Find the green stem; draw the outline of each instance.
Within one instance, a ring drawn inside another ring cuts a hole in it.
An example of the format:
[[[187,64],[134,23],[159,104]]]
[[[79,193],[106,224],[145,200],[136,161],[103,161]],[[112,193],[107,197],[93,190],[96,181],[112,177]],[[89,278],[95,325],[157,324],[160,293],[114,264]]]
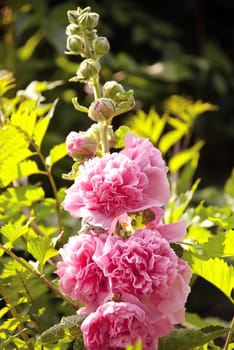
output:
[[[229,343],[231,342],[232,335],[234,331],[234,315],[233,318],[231,322],[230,329],[227,336],[225,344],[223,350],[228,350]]]
[[[54,285],[46,278],[44,274],[42,274],[37,270],[32,267],[27,263],[15,254],[9,249],[2,245],[0,245],[0,249],[1,248],[10,256],[16,261],[20,264],[31,273],[35,275],[41,280],[52,290],[57,294],[65,301],[76,310],[77,308],[76,304],[75,304],[68,298],[61,293],[58,288]]]
[[[106,122],[102,122],[102,124],[100,121],[99,126],[100,134],[102,146],[102,153],[103,155],[108,152],[109,152],[109,144],[108,140],[107,135],[108,124]]]

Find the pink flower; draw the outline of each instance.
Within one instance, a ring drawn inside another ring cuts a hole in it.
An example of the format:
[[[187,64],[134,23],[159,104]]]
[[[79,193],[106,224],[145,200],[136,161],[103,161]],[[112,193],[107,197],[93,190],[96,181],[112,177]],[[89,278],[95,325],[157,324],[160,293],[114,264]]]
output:
[[[151,166],[141,169],[141,164],[121,153],[109,153],[100,158],[96,157],[85,162],[79,169],[79,175],[75,180],[74,184],[66,191],[66,196],[63,205],[64,209],[70,212],[72,216],[77,218],[82,217],[84,221],[96,226],[100,226],[105,229],[109,229],[112,222],[116,217],[128,212],[132,212],[142,210],[154,206],[161,206],[167,202],[169,197],[169,187],[166,172],[159,167]]]
[[[136,305],[131,303],[110,301],[100,306],[95,312],[90,314],[83,322],[81,326],[81,330],[83,333],[84,343],[87,350],[116,350],[125,349],[127,345],[134,344],[139,340],[141,340],[143,346],[143,350],[157,350],[157,338],[155,337],[153,328],[147,315],[143,309]]]
[[[156,231],[142,229],[136,231],[129,239],[125,240],[118,236],[109,236],[101,250],[97,248],[94,258],[99,267],[103,270],[104,274],[109,280],[112,292],[120,296],[124,293],[130,294],[138,299],[144,304],[147,311],[150,315],[151,320],[157,324],[164,323],[164,329],[156,328],[160,336],[169,332],[172,328],[172,324],[178,323],[182,322],[184,315],[184,307],[188,294],[190,290],[189,285],[191,274],[189,267],[183,260],[179,259],[167,241]]]
[[[103,243],[100,236],[96,236],[87,234],[82,234],[71,237],[65,246],[59,250],[59,252],[63,260],[58,263],[56,272],[59,277],[59,286],[61,291],[75,300],[88,305],[81,311],[87,313],[96,309],[97,306],[104,302],[110,293],[108,281],[106,277],[104,276],[102,271],[93,260],[93,256],[97,243],[100,247]]]
[[[80,132],[78,133],[74,131],[72,131],[67,135],[66,140],[66,142],[67,152],[69,156],[73,158],[78,159],[81,157],[86,158],[92,157],[96,155],[97,149],[97,143],[95,139],[86,133],[84,132]]]
[[[149,140],[144,138],[140,138],[136,135],[132,133],[127,133],[125,139],[125,147],[120,153],[127,155],[131,159],[138,163],[142,170],[153,167],[161,168],[162,172],[167,173],[168,169],[165,165],[165,163],[163,159],[160,151],[156,148],[153,145]],[[167,194],[169,198],[169,188],[167,188]]]
[[[164,212],[161,208],[151,208],[155,216],[155,219],[147,223],[146,226],[147,229],[156,230],[160,233],[162,237],[166,239],[167,241],[172,242],[183,241],[187,231],[186,229],[187,227],[185,220],[180,220],[180,221],[169,224],[165,224],[161,223],[161,218]]]

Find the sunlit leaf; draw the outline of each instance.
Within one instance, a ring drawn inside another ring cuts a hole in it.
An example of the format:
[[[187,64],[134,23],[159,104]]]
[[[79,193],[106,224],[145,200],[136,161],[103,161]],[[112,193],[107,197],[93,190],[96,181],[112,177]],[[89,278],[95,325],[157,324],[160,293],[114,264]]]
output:
[[[27,241],[27,248],[34,258],[39,261],[41,267],[43,267],[46,262],[52,257],[56,256],[58,253],[56,249],[52,246],[52,244],[51,240],[47,237],[42,237],[38,238],[35,238]]]
[[[165,153],[175,144],[183,137],[186,132],[186,130],[173,130],[168,132],[164,135],[163,135],[159,143],[159,148],[163,154],[164,153]]]
[[[20,105],[18,109],[12,114],[11,119],[11,124],[15,126],[18,130],[22,131],[23,134],[29,138],[29,140],[31,139],[36,121],[37,120],[36,105],[35,101],[31,100],[24,100]]]
[[[193,101],[192,99],[177,95],[172,95],[166,100],[165,105],[165,109],[167,113],[174,115],[191,124],[195,121],[196,118],[202,114],[207,111],[212,111],[217,110],[217,106],[214,105],[206,102],[198,101]]]
[[[229,299],[234,304],[234,300],[232,296],[232,292],[234,287],[234,267],[230,265],[230,267],[224,260],[217,258],[212,258],[207,260],[203,260],[193,255],[192,258],[192,265],[191,265],[193,273],[194,273],[202,277],[222,291]]]
[[[61,143],[61,144],[54,146],[50,151],[49,155],[46,159],[46,162],[49,167],[51,167],[57,162],[67,155],[66,145],[65,143]]]
[[[23,235],[24,235],[27,233],[28,229],[28,227],[26,226],[19,227],[11,223],[8,223],[0,228],[0,233],[5,237],[12,243],[14,243],[16,239],[17,239]]]
[[[33,137],[35,144],[40,148],[42,142],[44,138],[45,134],[47,130],[52,117],[53,117],[55,108],[57,104],[58,100],[55,100],[46,116],[43,117],[38,120],[35,126]]]
[[[207,258],[216,257],[223,257],[234,256],[234,230],[230,230],[226,232],[219,232],[215,235],[211,236],[207,242],[202,246],[204,256]]]
[[[151,108],[148,114],[146,113],[142,110],[137,111],[136,115],[130,116],[132,117],[128,119],[127,123],[130,127],[132,132],[136,133],[139,137],[148,138],[152,141],[152,143],[156,144],[161,136],[167,121],[168,117],[165,113],[161,118],[157,113],[154,108]]]
[[[169,167],[171,172],[173,173],[177,171],[183,166],[190,161],[194,159],[195,159],[195,162],[199,157],[199,152],[202,147],[203,147],[204,143],[203,141],[199,141],[193,146],[192,147],[180,152],[174,156],[169,160]]]
[[[15,84],[15,80],[12,73],[6,70],[0,70],[0,96],[2,96],[9,90],[13,88],[14,88]]]
[[[115,132],[116,138],[117,136],[117,141],[114,146],[116,148],[123,148],[124,146],[124,140],[126,135],[129,131],[130,130],[128,126],[124,125],[121,125]]]

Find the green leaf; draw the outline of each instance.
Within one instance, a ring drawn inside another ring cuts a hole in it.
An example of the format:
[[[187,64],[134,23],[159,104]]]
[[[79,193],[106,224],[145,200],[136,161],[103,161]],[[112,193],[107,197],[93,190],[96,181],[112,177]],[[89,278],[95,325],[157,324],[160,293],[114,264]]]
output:
[[[173,130],[168,132],[163,136],[162,137],[159,143],[159,147],[160,151],[164,154],[175,144],[185,135],[186,131],[186,129],[184,130]]]
[[[230,230],[226,232],[219,232],[215,235],[211,236],[208,241],[203,246],[203,254],[206,258],[217,257],[226,257],[230,256],[230,257],[234,256],[234,230]]]
[[[168,163],[170,171],[173,173],[177,171],[183,166],[187,163],[194,159],[196,161],[198,160],[199,156],[200,149],[203,147],[204,143],[203,141],[199,141],[193,146],[192,147],[180,152],[171,158]]]
[[[192,254],[192,259],[191,266],[193,273],[194,273],[202,277],[222,291],[229,299],[234,304],[234,300],[232,296],[232,292],[234,287],[234,267],[227,264],[224,260],[217,258],[212,258],[207,260],[203,260],[199,258]]]
[[[197,100],[199,101],[194,101],[190,98],[188,98],[181,96],[176,95],[172,95],[166,100],[165,104],[165,108],[167,113],[172,114],[178,117],[186,122],[190,124],[193,124],[197,117],[207,111],[212,111],[217,110],[217,106],[204,102]]]
[[[121,125],[115,132],[116,138],[117,136],[117,141],[114,145],[115,148],[123,148],[124,146],[124,140],[126,135],[129,131],[130,130],[128,126],[124,125]]]
[[[136,133],[139,136],[144,138],[148,138],[155,144],[157,143],[162,133],[167,121],[168,117],[165,113],[161,118],[157,113],[154,108],[151,108],[148,114],[147,114],[142,110],[137,111],[136,115],[130,116],[132,117],[127,120],[127,123],[130,127],[132,132]]]
[[[50,151],[49,155],[46,159],[46,162],[49,167],[51,167],[57,162],[67,155],[66,145],[65,143],[61,143],[61,144],[54,146]]]
[[[34,129],[33,138],[34,141],[36,145],[40,148],[46,132],[48,128],[50,122],[54,114],[54,113],[58,100],[55,100],[46,116],[39,119],[36,124]]]
[[[212,340],[216,339],[216,338],[225,336],[229,329],[219,326],[210,326],[200,329],[180,329],[172,331],[168,336],[163,337],[159,339],[159,345],[158,350],[190,350],[196,347],[207,343]]]
[[[21,162],[20,161],[18,168],[18,173],[16,178],[26,177],[28,176],[42,173],[42,172],[38,167],[37,163],[34,161],[30,160],[26,160]]]
[[[38,238],[34,238],[30,240],[28,240],[27,244],[27,248],[34,258],[39,261],[41,267],[42,269],[45,263],[46,263],[48,259],[57,255],[58,251],[52,246],[52,241],[47,237],[42,237]]]
[[[135,345],[128,345],[126,348],[126,350],[142,350],[142,343],[139,339],[139,341],[137,341]]]
[[[0,228],[0,233],[5,237],[13,244],[17,239],[23,235],[25,235],[28,231],[28,227],[26,226],[22,226],[20,227],[15,225],[11,223],[8,223]]]
[[[6,187],[7,185],[18,177],[18,164],[33,154],[28,148],[28,143],[25,139],[23,133],[21,132],[15,127],[11,125],[7,125],[4,129],[0,129],[0,150],[1,148],[0,157],[0,187]]]
[[[35,124],[37,119],[37,115],[35,107],[36,107],[36,101],[30,100],[24,100],[20,105],[18,109],[12,114],[11,119],[11,124],[24,133],[29,139],[30,140],[32,136]]]
[[[80,327],[86,316],[82,315],[76,315],[78,314],[71,316],[63,317],[60,323],[53,326],[42,333],[40,337],[40,341],[44,344],[53,343],[55,343],[59,341],[70,342],[78,338],[83,335],[82,334],[80,328]]]
[[[15,80],[12,73],[6,70],[0,70],[0,96],[2,96],[9,90],[13,88],[14,88],[15,84]]]

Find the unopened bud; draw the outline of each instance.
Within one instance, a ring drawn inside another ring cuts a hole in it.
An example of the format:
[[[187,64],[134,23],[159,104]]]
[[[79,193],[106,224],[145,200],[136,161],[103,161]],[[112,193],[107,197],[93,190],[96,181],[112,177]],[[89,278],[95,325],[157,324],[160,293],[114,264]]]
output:
[[[66,27],[66,35],[80,34],[81,30],[80,32],[80,27],[77,25],[72,23],[70,24]]]
[[[95,28],[98,24],[99,20],[99,15],[97,13],[91,12],[87,12],[82,14],[79,16],[79,23],[83,28],[91,30]]]
[[[101,67],[98,61],[96,61],[92,59],[84,59],[86,60],[82,61],[77,71],[77,76],[80,80],[84,80],[86,81],[96,76],[99,72]]]
[[[67,154],[75,160],[89,158],[95,156],[97,151],[97,142],[96,138],[91,135],[89,135],[85,132],[80,132],[78,133],[74,131],[71,131],[68,135],[66,139]]]
[[[110,49],[110,45],[107,39],[108,38],[102,37],[97,37],[93,42],[93,47],[94,51],[97,56],[102,56],[106,54]]]
[[[78,53],[82,52],[84,48],[84,44],[83,40],[80,36],[76,35],[70,35],[67,39],[67,48],[68,50],[78,54]]]
[[[108,81],[104,84],[103,89],[103,96],[106,97],[110,98],[115,99],[116,94],[124,92],[124,90],[123,86],[115,81]]]
[[[89,108],[88,115],[91,119],[97,122],[101,122],[111,120],[113,117],[116,111],[115,105],[112,99],[106,98],[102,97],[104,98],[100,98],[92,102]]]
[[[78,24],[78,19],[79,15],[77,11],[75,10],[69,10],[67,13],[67,15],[69,22],[74,24]]]

